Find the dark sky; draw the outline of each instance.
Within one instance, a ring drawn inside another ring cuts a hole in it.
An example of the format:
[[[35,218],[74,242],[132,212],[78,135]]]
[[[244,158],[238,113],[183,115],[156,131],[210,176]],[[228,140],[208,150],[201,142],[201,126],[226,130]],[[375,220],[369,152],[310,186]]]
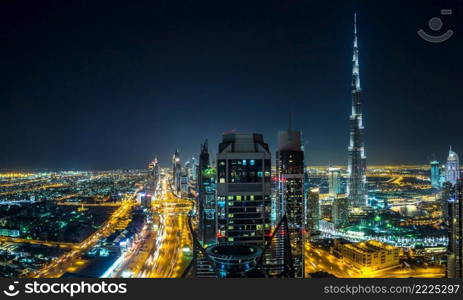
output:
[[[368,163],[427,163],[431,158],[445,159],[450,144],[462,155],[463,75],[463,4],[462,0],[442,1],[322,1],[294,0],[202,1],[198,0],[134,1],[46,1],[2,0],[0,6],[0,168],[36,168],[87,169],[141,168],[157,154],[163,165],[167,165],[174,150],[178,147],[183,157],[198,153],[201,142],[208,137],[214,154],[223,131],[233,130],[262,132],[274,152],[277,130],[286,128],[289,110],[293,113],[294,127],[302,129],[307,142],[308,164],[347,164],[348,124],[351,102],[350,86],[351,74],[353,13],[358,12],[360,59]],[[419,38],[416,32],[421,28],[433,33],[427,26],[430,17],[442,17],[444,24],[438,35],[451,28],[456,34],[445,43],[431,44]],[[452,16],[440,16],[441,8],[453,9]]]

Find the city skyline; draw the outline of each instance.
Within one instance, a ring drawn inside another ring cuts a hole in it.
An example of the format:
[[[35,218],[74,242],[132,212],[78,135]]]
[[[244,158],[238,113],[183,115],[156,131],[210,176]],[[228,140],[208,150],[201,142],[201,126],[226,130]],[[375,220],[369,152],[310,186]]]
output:
[[[446,0],[419,7],[394,0],[379,4],[368,1],[343,1],[335,5],[311,1],[272,0],[247,2],[155,1],[97,3],[81,0],[32,4],[24,10],[17,0],[0,8],[0,60],[2,140],[0,151],[0,278],[19,279],[2,291],[8,296],[21,294],[19,280],[40,278],[81,280],[81,292],[97,293],[83,279],[238,278],[409,278],[463,278],[463,192],[461,122],[461,95],[462,39],[456,19],[463,10],[463,1],[451,8]],[[461,285],[451,283],[395,286],[409,294],[457,294]],[[57,293],[51,285],[33,281],[41,293]]]
[[[132,14],[125,14],[124,6],[113,6],[109,15],[99,18],[105,7],[95,4],[87,11],[85,5],[70,1],[47,12],[47,19],[42,19],[40,7],[32,5],[29,11],[21,11],[18,3],[7,3],[1,19],[5,24],[5,43],[0,49],[1,61],[3,86],[0,97],[4,103],[0,116],[1,125],[7,129],[0,153],[0,166],[4,169],[117,169],[142,168],[157,155],[162,166],[167,166],[173,151],[179,147],[183,161],[197,153],[198,141],[208,138],[212,149],[216,148],[223,132],[231,130],[262,133],[274,152],[278,130],[286,127],[288,111],[293,113],[294,128],[303,131],[308,165],[347,165],[346,146],[348,142],[350,99],[349,87],[351,47],[352,14],[356,11],[362,26],[360,30],[362,55],[360,65],[365,96],[366,136],[369,164],[425,164],[432,160],[444,161],[449,144],[459,153],[463,147],[462,141],[458,139],[458,111],[461,106],[458,75],[463,65],[458,53],[461,38],[457,35],[445,43],[434,45],[421,40],[416,33],[442,7],[402,5],[399,11],[393,3],[377,5],[348,3],[328,9],[322,3],[288,3],[272,2],[262,7],[257,4],[249,5],[247,11],[239,11],[239,6],[216,4],[206,7],[175,3],[139,7],[128,4]],[[211,28],[228,8],[234,12],[216,30]],[[461,25],[450,17],[443,23],[456,31]],[[76,22],[83,15],[90,19],[88,25]],[[36,46],[36,52],[25,51],[27,42]],[[237,113],[221,114],[221,109]]]

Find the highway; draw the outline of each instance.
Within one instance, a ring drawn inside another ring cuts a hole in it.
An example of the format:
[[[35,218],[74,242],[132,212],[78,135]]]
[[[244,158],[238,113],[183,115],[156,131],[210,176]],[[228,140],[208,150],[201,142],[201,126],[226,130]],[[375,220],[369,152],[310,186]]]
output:
[[[135,276],[139,278],[176,278],[180,277],[188,263],[190,258],[188,254],[192,246],[191,237],[188,228],[188,214],[192,207],[192,202],[188,200],[177,198],[171,191],[166,178],[162,183],[162,191],[158,199],[153,202],[153,209],[158,215],[158,228],[157,237],[151,252],[148,257],[139,268]]]
[[[137,245],[128,253],[126,253],[120,265],[107,277],[116,278],[124,277],[139,278],[177,278],[181,276],[188,263],[191,258],[188,254],[192,246],[191,239],[187,225],[188,214],[192,207],[192,202],[187,200],[176,197],[171,191],[167,178],[161,182],[161,191],[156,199],[152,201],[153,223],[142,233],[143,241]]]

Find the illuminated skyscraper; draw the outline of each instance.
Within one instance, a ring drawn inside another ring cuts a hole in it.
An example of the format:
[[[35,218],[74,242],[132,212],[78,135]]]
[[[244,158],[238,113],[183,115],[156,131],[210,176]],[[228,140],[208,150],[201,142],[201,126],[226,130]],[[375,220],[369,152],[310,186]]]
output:
[[[191,161],[191,180],[195,181],[197,180],[198,170],[198,165],[194,156],[192,156]]]
[[[443,223],[447,225],[448,226],[450,226],[449,209],[449,199],[453,199],[455,186],[453,185],[449,182],[444,182],[442,185],[442,190],[441,188],[439,195],[440,199],[440,205],[442,216]]]
[[[432,161],[431,163],[430,176],[432,187],[437,189],[441,187],[440,182],[440,173],[439,162],[437,161]]]
[[[352,98],[352,113],[350,117],[350,144],[348,150],[349,154],[348,167],[348,179],[347,190],[350,207],[363,207],[368,205],[368,197],[366,173],[366,160],[364,144],[364,131],[362,111],[361,92],[359,69],[359,56],[357,36],[356,15],[354,15],[354,42],[353,65]]]
[[[188,177],[189,177],[190,179],[192,170],[190,161],[189,160],[185,162],[184,166],[184,170]]]
[[[307,220],[306,224],[307,230],[311,233],[318,230],[319,229],[320,211],[319,189],[311,189],[307,194],[307,213],[306,211],[307,216]]]
[[[349,203],[348,199],[343,197],[338,197],[333,200],[332,209],[332,223],[334,224],[335,228],[340,228],[348,224]]]
[[[149,174],[152,179],[149,185],[151,185],[152,192],[154,193],[156,189],[159,182],[160,174],[160,168],[159,163],[157,157],[155,157],[155,159],[149,163],[148,167],[150,172],[150,174]]]
[[[202,266],[211,265],[219,278],[232,277],[294,277],[294,265],[291,255],[291,244],[288,233],[289,226],[285,215],[273,231],[271,225],[271,196],[272,192],[271,171],[271,153],[261,134],[249,133],[225,133],[219,147],[217,158],[217,193],[216,204],[217,226],[217,244],[201,250],[200,242],[195,242],[196,246],[202,253],[207,262],[203,261]],[[275,256],[274,245],[281,246],[282,257]],[[280,243],[276,237],[279,231],[286,238]],[[206,276],[208,268],[204,267],[202,277]],[[190,222],[190,232],[193,227]]]
[[[304,254],[303,235],[305,226],[304,222],[305,218],[304,195],[304,154],[301,143],[301,135],[300,131],[293,131],[290,127],[289,130],[278,132],[278,150],[276,154],[276,164],[278,188],[277,220],[281,219],[286,214],[288,220],[289,232],[292,244],[292,256],[297,277],[304,277]]]
[[[268,144],[265,143],[262,134],[246,133],[229,133],[223,135],[223,140],[220,144],[217,159],[217,197],[218,243],[242,243],[255,245],[263,248],[270,236],[271,230],[271,156]]]
[[[445,169],[446,175],[446,181],[452,183],[450,184],[455,185],[460,178],[460,171],[459,158],[457,154],[453,151],[451,147],[450,146],[449,154]]]
[[[199,223],[197,229],[197,237],[201,247],[206,248],[217,243],[216,234],[216,216],[215,212],[216,206],[216,194],[216,170],[210,164],[210,158],[208,150],[208,141],[201,145],[199,160],[199,166],[197,170],[197,193],[197,206]],[[210,262],[200,250],[197,244],[194,247],[195,277],[202,278],[215,277],[213,267]]]
[[[215,212],[216,206],[215,196],[216,188],[216,170],[210,164],[210,158],[208,150],[208,141],[206,140],[204,144],[201,145],[201,150],[199,158],[198,179],[197,187],[198,197],[197,205],[199,218],[198,235],[199,240],[205,245],[210,245],[216,243],[216,216]]]
[[[339,194],[341,194],[341,176],[340,172],[341,172],[339,168],[329,168],[328,171],[328,178],[329,194],[331,197],[335,197]]]
[[[463,188],[460,179],[454,187],[448,201],[449,207],[449,243],[448,252],[447,273],[447,277],[452,278],[463,278],[463,244],[462,246],[463,238],[463,213],[462,209],[463,207],[462,203],[463,199]]]
[[[172,158],[172,178],[173,186],[176,192],[180,192],[181,190],[181,176],[182,170],[180,158],[179,150],[177,149]]]

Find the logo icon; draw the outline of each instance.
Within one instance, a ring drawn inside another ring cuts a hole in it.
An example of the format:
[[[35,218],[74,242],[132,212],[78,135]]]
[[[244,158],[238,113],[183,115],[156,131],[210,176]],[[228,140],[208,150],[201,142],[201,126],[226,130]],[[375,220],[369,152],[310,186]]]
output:
[[[20,283],[17,281],[15,281],[14,284],[10,284],[7,289],[2,292],[7,296],[12,297],[16,296],[20,293],[19,290],[16,290],[16,285]]]
[[[440,35],[437,36],[428,34],[422,29],[417,32],[420,37],[426,41],[432,43],[441,43],[449,39],[454,33],[453,31],[449,29],[444,33]],[[441,18],[437,17],[433,17],[428,21],[428,25],[430,29],[434,31],[438,31],[442,28],[443,24]],[[441,11],[441,15],[452,15],[452,10],[450,9],[442,9]]]

